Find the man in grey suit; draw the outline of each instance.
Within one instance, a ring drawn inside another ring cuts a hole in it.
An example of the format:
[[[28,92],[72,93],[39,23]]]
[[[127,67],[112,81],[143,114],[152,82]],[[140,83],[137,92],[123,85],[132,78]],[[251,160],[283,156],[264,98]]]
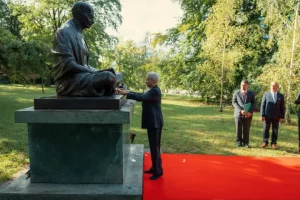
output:
[[[150,89],[146,93],[142,94],[131,92],[127,90],[117,89],[117,92],[120,94],[127,95],[127,99],[131,99],[142,102],[142,128],[147,130],[149,142],[152,163],[152,167],[148,170],[144,171],[144,173],[154,174],[148,179],[155,180],[159,178],[163,175],[162,161],[161,156],[161,139],[162,129],[164,122],[161,108],[161,104],[162,94],[160,89],[157,84],[158,84],[159,78],[158,74],[154,72],[148,72],[146,79],[146,84]]]
[[[279,86],[278,82],[272,82],[271,85],[271,91],[264,93],[261,104],[261,119],[264,123],[263,138],[263,142],[261,145],[262,149],[268,146],[269,135],[269,131],[272,123],[272,128],[271,145],[272,149],[276,149],[277,147],[278,130],[279,124],[283,122],[285,113],[284,97],[283,94],[279,93],[278,90]]]
[[[297,151],[300,152],[300,107],[298,110],[298,147]],[[300,92],[299,92],[296,99],[295,104],[298,104],[299,106],[300,102]]]
[[[234,107],[235,108],[234,113],[236,128],[236,138],[237,146],[240,147],[246,146],[245,147],[249,148],[249,135],[250,127],[252,119],[253,111],[255,107],[255,96],[253,92],[248,90],[249,85],[248,81],[243,80],[240,85],[240,89],[235,92],[233,96],[232,103]],[[250,109],[246,110],[244,106],[246,103],[250,103],[251,105]]]

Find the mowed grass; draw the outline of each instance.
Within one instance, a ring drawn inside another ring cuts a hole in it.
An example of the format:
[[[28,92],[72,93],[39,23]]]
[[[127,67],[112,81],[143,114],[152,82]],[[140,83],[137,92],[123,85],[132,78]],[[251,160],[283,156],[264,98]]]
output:
[[[290,125],[282,125],[279,131],[278,146],[278,150],[266,149],[261,149],[259,146],[262,140],[262,122],[260,121],[259,114],[255,113],[250,132],[250,144],[253,148],[237,148],[235,141],[235,127],[232,106],[225,107],[224,112],[220,113],[217,106],[212,106],[204,105],[189,97],[185,97],[177,95],[164,95],[162,104],[165,123],[162,135],[162,151],[165,153],[180,153],[203,154],[232,155],[255,156],[279,156],[300,157],[295,151],[297,147],[298,138],[296,120],[296,116],[293,115],[294,124]],[[27,124],[14,123],[14,111],[28,107],[33,106],[33,99],[41,97],[55,94],[55,88],[45,88],[46,94],[43,94],[40,87],[32,86],[28,88],[20,85],[0,85],[0,108],[1,112],[0,117],[0,183],[10,179],[19,171],[28,165],[29,161],[28,157],[27,140]],[[135,141],[136,145],[138,143],[144,144],[146,148],[149,147],[146,130],[141,129],[141,103],[136,103],[135,111],[131,128],[137,135]]]
[[[253,148],[236,148],[235,125],[232,106],[228,106],[224,108],[224,112],[219,112],[219,107],[202,104],[192,98],[175,95],[165,95],[162,102],[162,106],[165,124],[162,134],[162,151],[165,153],[179,153],[202,154],[229,155],[254,156],[275,156],[300,157],[296,150],[298,146],[297,116],[292,114],[293,122],[291,125],[285,125],[280,126],[278,140],[278,149],[274,150],[269,148],[265,149],[261,149],[263,125],[260,119],[259,113],[254,113],[254,117],[252,121],[250,132],[250,146]],[[137,135],[135,143],[140,143],[145,144],[145,147],[149,147],[146,132],[146,130],[140,129],[141,113],[141,106],[138,102],[134,114],[134,121],[132,125],[132,129]]]
[[[0,84],[0,148],[0,183],[9,179],[16,173],[28,165],[29,161],[28,157],[27,138],[27,124],[20,124],[15,123],[14,118],[14,111],[24,108],[28,107],[33,106],[33,99],[39,97],[44,96],[42,92],[41,88],[35,87],[32,86],[28,88],[20,85],[4,85]],[[54,94],[55,92],[54,88],[45,88],[46,94]]]

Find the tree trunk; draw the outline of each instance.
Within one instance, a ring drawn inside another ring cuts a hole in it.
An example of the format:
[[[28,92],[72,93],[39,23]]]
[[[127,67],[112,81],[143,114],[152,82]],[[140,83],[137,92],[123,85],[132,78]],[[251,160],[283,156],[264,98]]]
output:
[[[298,15],[299,3],[296,4],[295,13],[294,25],[293,32],[293,37],[291,53],[291,58],[289,70],[288,87],[286,97],[286,108],[285,119],[287,123],[291,123],[290,111],[291,105],[291,85],[293,81],[293,74],[294,56],[296,40],[296,33],[297,25]]]
[[[220,107],[219,111],[222,112],[223,112],[223,93],[224,77],[224,70],[225,54],[226,42],[225,35],[223,41],[222,57],[222,62],[221,71],[222,69],[221,76],[221,87],[220,102]]]
[[[50,87],[51,83],[51,77],[50,76],[48,77],[47,78],[45,82],[45,86]]]
[[[45,94],[44,87],[44,85],[43,76],[41,80],[42,80],[42,93]]]
[[[223,95],[223,80],[224,70],[223,66],[224,67],[222,62],[222,68],[221,83],[221,87],[220,102],[220,107],[219,111],[222,112],[223,112],[223,97],[222,99]]]

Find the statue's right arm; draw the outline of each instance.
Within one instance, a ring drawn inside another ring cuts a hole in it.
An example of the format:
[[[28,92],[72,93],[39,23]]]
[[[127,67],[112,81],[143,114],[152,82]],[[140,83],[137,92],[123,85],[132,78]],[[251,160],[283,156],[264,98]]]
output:
[[[66,65],[66,68],[68,68],[70,72],[77,73],[86,72],[91,73],[93,73],[98,72],[93,70],[94,69],[90,69],[86,67],[75,62],[75,60],[73,60],[69,61]]]
[[[99,71],[95,68],[89,65],[89,67],[88,68],[94,72],[98,72]]]

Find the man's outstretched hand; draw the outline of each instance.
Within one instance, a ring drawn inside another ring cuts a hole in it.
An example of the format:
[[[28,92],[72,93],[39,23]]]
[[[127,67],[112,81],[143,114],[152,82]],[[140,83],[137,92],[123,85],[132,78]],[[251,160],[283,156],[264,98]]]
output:
[[[125,90],[121,88],[117,88],[116,91],[117,94],[127,95],[130,91],[129,90]]]

